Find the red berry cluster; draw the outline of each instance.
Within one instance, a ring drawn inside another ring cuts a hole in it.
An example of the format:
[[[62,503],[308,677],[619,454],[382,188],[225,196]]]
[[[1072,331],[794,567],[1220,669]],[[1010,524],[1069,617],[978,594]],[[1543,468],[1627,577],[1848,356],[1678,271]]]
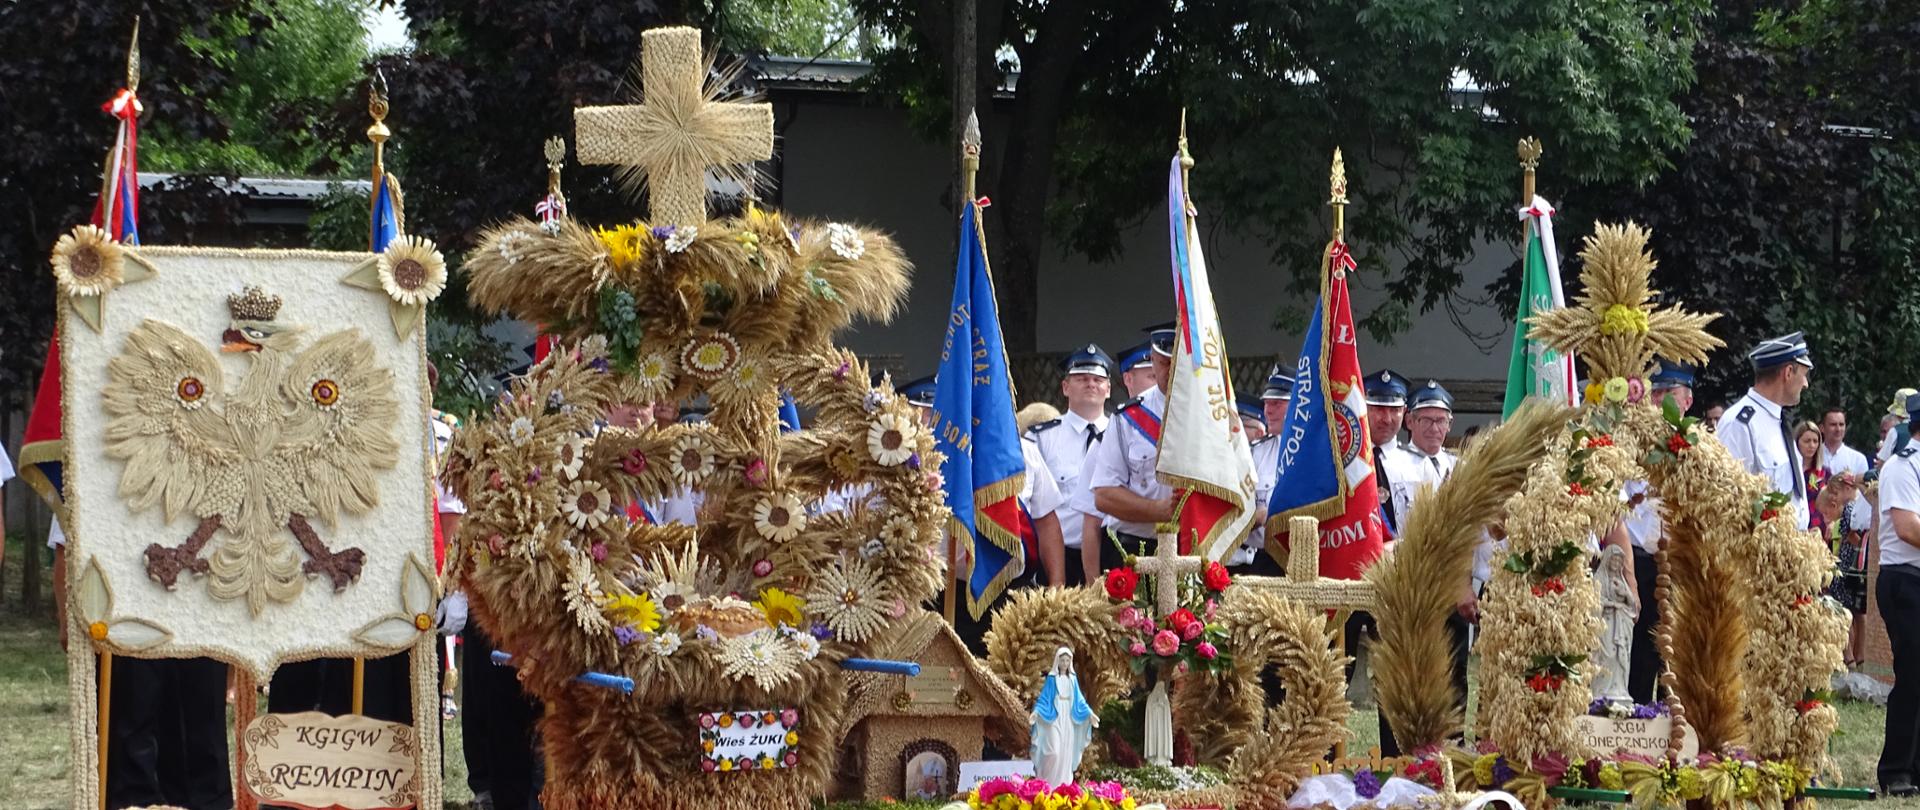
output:
[[[1591,494],[1591,491],[1577,481],[1569,484],[1568,490],[1569,494],[1576,497]]]
[[[1550,593],[1561,594],[1566,593],[1566,586],[1562,578],[1558,576],[1554,576],[1532,585],[1531,592],[1536,597],[1543,597]]]
[[[1796,597],[1793,603],[1795,609],[1807,606],[1813,603],[1814,599],[1811,595],[1802,594]]]
[[[1765,521],[1772,520],[1780,514],[1779,509],[1770,507],[1763,510],[1760,515],[1760,520],[1764,522]]]
[[[1670,436],[1667,442],[1667,449],[1673,453],[1678,454],[1691,447],[1691,443],[1689,442],[1684,434],[1676,432]]]
[[[1823,701],[1815,699],[1806,699],[1796,703],[1795,707],[1798,713],[1804,715],[1824,705]]]
[[[1591,448],[1608,447],[1615,446],[1615,442],[1610,435],[1603,434],[1589,438],[1586,442],[1586,447]]]

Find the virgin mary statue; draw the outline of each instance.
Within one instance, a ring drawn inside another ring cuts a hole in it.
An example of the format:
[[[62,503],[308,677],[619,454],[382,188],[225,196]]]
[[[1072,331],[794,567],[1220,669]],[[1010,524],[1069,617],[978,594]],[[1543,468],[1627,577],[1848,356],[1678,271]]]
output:
[[[1091,740],[1092,728],[1098,727],[1098,719],[1082,694],[1074,670],[1071,650],[1063,646],[1057,650],[1052,669],[1048,674],[1030,715],[1031,755],[1036,777],[1053,785],[1072,783],[1083,752]]]

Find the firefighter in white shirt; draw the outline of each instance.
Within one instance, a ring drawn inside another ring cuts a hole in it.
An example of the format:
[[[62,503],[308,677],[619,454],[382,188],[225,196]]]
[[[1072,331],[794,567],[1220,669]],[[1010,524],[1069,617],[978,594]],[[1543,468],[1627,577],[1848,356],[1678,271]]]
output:
[[[1788,496],[1799,528],[1808,528],[1810,515],[1803,465],[1795,441],[1786,433],[1791,422],[1785,410],[1797,405],[1807,385],[1813,365],[1804,337],[1798,332],[1760,342],[1747,354],[1754,371],[1754,383],[1745,396],[1735,401],[1721,418],[1715,434],[1730,453],[1749,472],[1767,477],[1775,490]]]
[[[1121,567],[1125,554],[1146,555],[1153,553],[1156,525],[1172,518],[1173,502],[1172,489],[1159,481],[1156,470],[1161,421],[1164,414],[1175,332],[1172,323],[1148,329],[1152,360],[1158,382],[1142,396],[1124,405],[1113,419],[1113,424],[1087,462],[1088,485],[1099,511],[1108,516],[1109,535],[1100,546],[1101,571]]]
[[[1060,492],[1069,496],[1079,488],[1080,470],[1111,421],[1104,408],[1111,391],[1111,358],[1097,345],[1089,344],[1064,360],[1061,389],[1069,408],[1060,418],[1037,424],[1025,431],[1025,437],[1035,443]],[[1065,585],[1070,586],[1086,584],[1089,570],[1098,571],[1098,545],[1083,554],[1083,514],[1070,501],[1061,505],[1057,512],[1065,550]]]
[[[1279,563],[1272,556],[1260,553],[1265,547],[1264,527],[1269,500],[1277,481],[1279,452],[1281,443],[1274,434],[1280,430],[1291,401],[1292,377],[1276,365],[1267,379],[1260,401],[1268,435],[1250,444],[1256,477],[1255,520],[1249,535],[1232,557],[1228,565],[1238,573],[1277,576],[1282,573]]]

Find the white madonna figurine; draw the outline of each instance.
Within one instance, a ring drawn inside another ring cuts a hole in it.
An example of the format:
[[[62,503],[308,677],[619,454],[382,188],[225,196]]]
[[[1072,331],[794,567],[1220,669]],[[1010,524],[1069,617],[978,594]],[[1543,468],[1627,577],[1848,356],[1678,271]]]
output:
[[[1072,651],[1064,646],[1057,650],[1052,669],[1046,676],[1045,682],[1030,715],[1031,756],[1036,778],[1053,785],[1072,783],[1084,750],[1090,742],[1093,728],[1098,726],[1098,719],[1081,692],[1073,666]]]

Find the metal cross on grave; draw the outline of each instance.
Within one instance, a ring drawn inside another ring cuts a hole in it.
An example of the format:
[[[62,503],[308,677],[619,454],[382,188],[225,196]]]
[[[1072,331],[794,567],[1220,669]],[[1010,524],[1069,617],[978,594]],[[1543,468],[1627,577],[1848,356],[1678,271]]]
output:
[[[705,87],[707,61],[702,57],[700,31],[685,26],[648,30],[643,34],[641,67],[643,104],[591,107],[576,109],[576,152],[582,164],[618,164],[643,175],[650,190],[650,218],[655,225],[696,226],[705,221],[706,173],[710,167],[733,167],[772,157],[773,115],[770,104],[711,101]]]
[[[1242,576],[1235,579],[1236,584],[1277,593],[1295,603],[1317,610],[1364,610],[1374,606],[1376,599],[1375,585],[1363,580],[1338,580],[1321,578],[1319,574],[1320,547],[1318,521],[1311,517],[1297,516],[1289,520],[1289,552],[1285,577]]]
[[[1206,562],[1203,558],[1179,555],[1177,535],[1170,533],[1159,533],[1157,541],[1155,555],[1136,558],[1134,567],[1137,572],[1154,577],[1155,591],[1155,608],[1158,618],[1165,618],[1179,609],[1178,586],[1182,575],[1200,572]]]

